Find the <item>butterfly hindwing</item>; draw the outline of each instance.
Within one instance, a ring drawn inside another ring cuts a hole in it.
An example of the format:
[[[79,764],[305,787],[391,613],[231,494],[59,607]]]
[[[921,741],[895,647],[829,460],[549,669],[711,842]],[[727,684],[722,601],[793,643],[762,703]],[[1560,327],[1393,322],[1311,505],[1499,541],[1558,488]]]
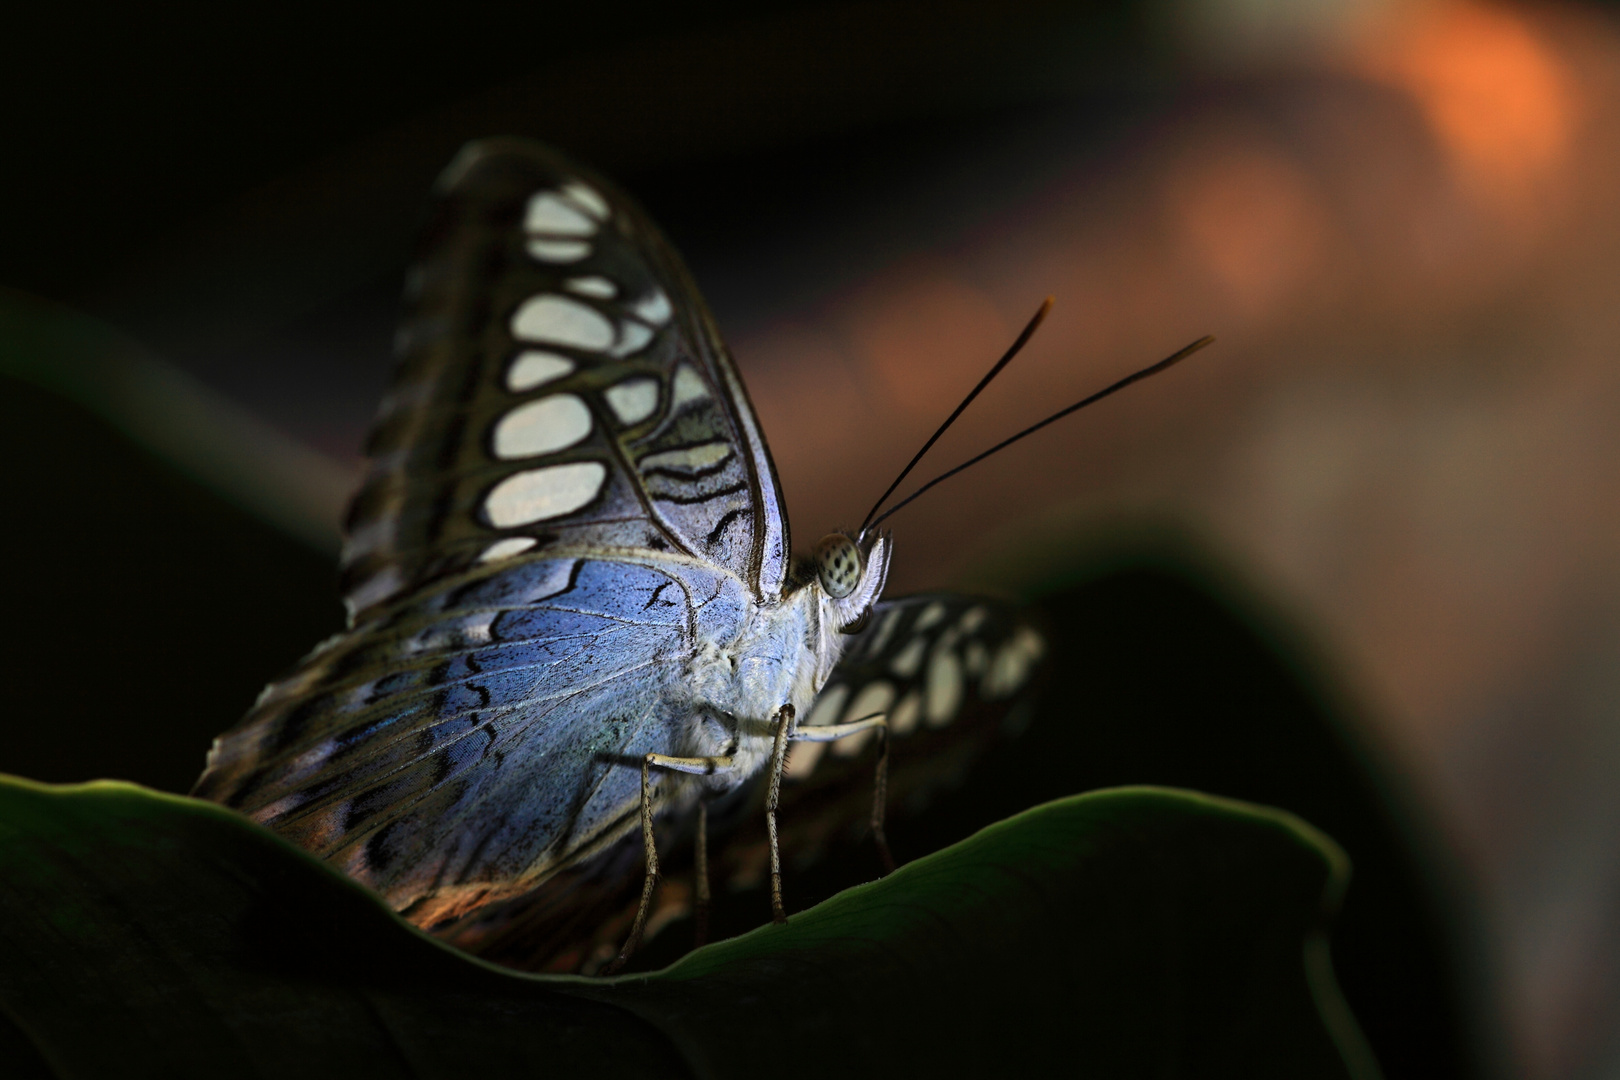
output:
[[[877,604],[867,625],[849,645],[804,723],[811,726],[851,721],[883,713],[896,745],[926,732],[944,729],[980,706],[994,706],[1011,700],[1029,680],[1045,650],[1044,638],[1021,609],[1005,602],[956,594],[923,594]],[[815,767],[818,747],[838,758],[859,754],[863,740],[858,736],[832,743],[796,743],[788,775],[805,780]]]
[[[493,139],[471,145],[446,171],[421,256],[408,281],[398,372],[369,441],[370,472],[349,513],[343,589],[355,623],[433,581],[476,564],[554,550],[629,551],[689,556],[730,569],[765,597],[779,593],[787,571],[788,534],[774,470],[740,379],[700,297],[675,253],[643,212],[610,185],[535,143]]]
[[[886,714],[891,741],[888,790],[889,814],[897,818],[919,811],[941,791],[959,784],[982,755],[1025,722],[1044,672],[1045,636],[1030,608],[1003,600],[935,592],[878,603],[864,629],[852,641],[805,719],[810,726],[854,721],[879,712]],[[862,832],[871,810],[874,736],[858,735],[834,742],[795,742],[790,749],[781,797],[782,847],[801,865],[818,857],[835,836],[851,828]]]

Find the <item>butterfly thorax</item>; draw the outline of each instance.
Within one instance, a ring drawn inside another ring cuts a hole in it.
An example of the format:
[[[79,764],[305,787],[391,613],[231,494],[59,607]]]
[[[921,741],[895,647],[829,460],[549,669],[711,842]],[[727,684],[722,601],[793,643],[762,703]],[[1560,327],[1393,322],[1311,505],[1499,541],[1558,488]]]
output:
[[[886,578],[890,546],[886,535],[868,545],[862,560],[865,569],[854,592],[844,597],[831,597],[813,574],[777,602],[751,602],[730,640],[699,640],[684,677],[692,695],[686,703],[690,718],[685,757],[732,757],[734,765],[725,773],[711,777],[710,790],[724,790],[741,784],[763,768],[774,741],[776,723],[784,705],[791,705],[795,716],[804,717],[839,660],[849,638],[845,630],[876,602]]]

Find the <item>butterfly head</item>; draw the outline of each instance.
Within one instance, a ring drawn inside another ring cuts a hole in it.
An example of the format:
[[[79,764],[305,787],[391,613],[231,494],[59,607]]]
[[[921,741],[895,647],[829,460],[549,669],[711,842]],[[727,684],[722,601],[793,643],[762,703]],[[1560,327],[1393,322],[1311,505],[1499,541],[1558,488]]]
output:
[[[888,572],[891,544],[888,532],[873,532],[859,539],[841,532],[830,533],[817,544],[813,558],[816,585],[820,590],[830,623],[844,633],[853,633],[863,627],[873,605],[881,595]]]

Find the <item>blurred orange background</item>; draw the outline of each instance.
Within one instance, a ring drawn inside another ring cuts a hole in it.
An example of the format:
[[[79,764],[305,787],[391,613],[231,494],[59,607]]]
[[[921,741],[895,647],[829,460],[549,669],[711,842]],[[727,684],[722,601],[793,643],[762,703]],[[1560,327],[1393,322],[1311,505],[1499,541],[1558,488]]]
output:
[[[1506,993],[1511,1041],[1529,1077],[1607,1075],[1620,1059],[1620,433],[1620,37],[1610,17],[1574,8],[1395,3],[1302,27],[1226,27],[1232,50],[1210,49],[1218,75],[1109,151],[1021,192],[1022,177],[1005,175],[1006,201],[962,210],[962,228],[840,289],[734,334],[799,527],[857,523],[873,490],[925,437],[1050,292],[1059,303],[1031,346],[934,452],[924,477],[1206,332],[1219,344],[1168,374],[1006,452],[898,515],[894,586],[900,590],[951,580],[1003,586],[1026,583],[1043,568],[1017,556],[1058,535],[1130,527],[1177,529],[1285,607],[1345,672],[1370,721],[1481,887]]]
[[[892,592],[951,584],[1017,590],[1053,572],[1053,551],[1155,536],[1243,582],[1335,670],[1418,817],[1441,832],[1484,918],[1510,1072],[1539,1080],[1620,1075],[1620,93],[1620,24],[1605,8],[1450,0],[1186,3],[1145,7],[1164,52],[1151,86],[1112,112],[1079,91],[1131,80],[1129,65],[1087,79],[1061,37],[1033,46],[1060,5],[1015,5],[1002,17],[957,4],[936,19],[893,4],[876,42],[915,48],[863,84],[863,14],[845,5],[815,24],[856,59],[788,69],[754,100],[732,101],[723,66],[655,101],[646,72],[674,72],[654,45],[628,45],[607,67],[559,60],[539,82],[473,95],[348,133],[123,252],[97,274],[14,281],[97,314],[347,473],[386,371],[385,326],[425,181],[462,138],[528,126],[641,191],[690,257],[737,355],[777,460],[801,548],[833,526],[850,526],[1049,294],[1057,305],[1035,340],[929,456],[919,480],[1206,333],[1218,343],[1173,371],[1023,442],[897,514]],[[832,133],[870,92],[869,127],[937,118],[994,86],[968,138],[903,173],[868,176],[794,145],[781,131]],[[827,178],[813,206],[742,189],[713,149],[729,141]],[[682,56],[738,56],[752,79],[799,23],[788,15],[737,31],[701,31]],[[283,289],[265,268],[285,264],[316,284]],[[320,521],[336,520],[332,484],[309,497]],[[678,205],[694,191],[711,200],[683,216]]]

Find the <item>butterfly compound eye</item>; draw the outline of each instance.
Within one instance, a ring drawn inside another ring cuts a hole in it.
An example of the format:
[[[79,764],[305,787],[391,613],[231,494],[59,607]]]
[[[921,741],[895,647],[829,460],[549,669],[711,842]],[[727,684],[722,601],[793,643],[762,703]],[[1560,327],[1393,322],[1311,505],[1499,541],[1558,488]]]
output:
[[[851,594],[859,584],[863,570],[860,552],[856,544],[844,534],[835,533],[824,537],[818,544],[815,553],[821,587],[833,599],[841,599]]]

